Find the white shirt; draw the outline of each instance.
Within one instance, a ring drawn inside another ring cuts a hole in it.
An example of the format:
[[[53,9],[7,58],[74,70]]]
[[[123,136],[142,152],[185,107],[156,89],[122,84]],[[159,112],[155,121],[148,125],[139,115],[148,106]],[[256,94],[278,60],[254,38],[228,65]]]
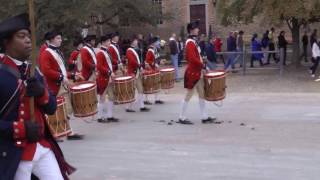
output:
[[[317,58],[320,57],[320,49],[318,43],[314,43],[312,47],[312,56],[313,58]]]

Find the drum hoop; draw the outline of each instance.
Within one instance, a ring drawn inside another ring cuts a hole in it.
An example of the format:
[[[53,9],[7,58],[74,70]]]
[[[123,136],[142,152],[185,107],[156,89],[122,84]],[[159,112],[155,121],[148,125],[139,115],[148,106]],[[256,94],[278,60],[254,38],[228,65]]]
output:
[[[98,111],[95,111],[95,112],[84,114],[78,114],[74,113],[74,116],[77,117],[87,117],[92,116],[98,113]]]
[[[156,72],[158,73],[148,74],[143,74],[143,77],[149,77],[156,76],[160,75],[160,72]]]
[[[206,77],[213,79],[212,78],[224,77],[228,74],[224,71],[222,70],[219,71],[219,70],[215,71],[210,71],[203,76]],[[210,73],[215,73],[216,72],[220,72],[224,73],[220,75],[207,75]]]
[[[55,134],[54,135],[55,138],[59,138],[70,135],[72,132],[72,130],[70,129],[66,131],[61,133]]]
[[[131,79],[121,80],[114,80],[114,84],[117,84],[131,82],[135,80],[132,78]]]
[[[71,94],[76,94],[88,92],[93,90],[97,87],[93,87],[93,88],[86,90],[81,89],[81,91],[71,91]]]
[[[124,101],[119,101],[115,100],[115,103],[120,104],[124,104],[133,102],[137,99],[134,98],[133,99]]]
[[[78,91],[82,92],[83,90],[94,89],[96,87],[96,83],[92,81],[87,81],[85,82],[80,82],[72,85],[72,87],[70,87],[70,91],[73,92],[80,92]],[[72,89],[76,86],[81,85],[83,84],[92,84],[92,85],[86,88],[78,89]]]
[[[173,68],[164,68],[166,69],[162,69],[159,71],[163,73],[170,72],[174,72],[176,70]]]
[[[219,76],[205,76],[205,79],[211,79],[211,80],[225,78],[226,76],[227,75],[223,75]]]
[[[226,98],[226,97],[225,93],[224,95],[216,98],[210,98],[206,97],[205,99],[208,101],[220,101]]]

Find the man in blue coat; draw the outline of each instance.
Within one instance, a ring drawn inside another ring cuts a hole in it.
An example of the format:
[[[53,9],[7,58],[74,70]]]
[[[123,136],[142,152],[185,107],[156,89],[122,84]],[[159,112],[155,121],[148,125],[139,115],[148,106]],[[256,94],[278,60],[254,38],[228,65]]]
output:
[[[49,130],[46,120],[46,114],[54,114],[57,108],[56,99],[49,91],[39,71],[37,71],[35,77],[30,77],[30,64],[27,60],[31,52],[31,43],[28,16],[27,14],[23,14],[7,19],[0,23],[0,46],[5,55],[0,61],[0,143],[0,180],[30,180],[32,176],[44,180],[65,180],[69,178],[66,176],[75,170],[67,164],[60,149]],[[30,97],[34,97],[34,120],[30,116]]]

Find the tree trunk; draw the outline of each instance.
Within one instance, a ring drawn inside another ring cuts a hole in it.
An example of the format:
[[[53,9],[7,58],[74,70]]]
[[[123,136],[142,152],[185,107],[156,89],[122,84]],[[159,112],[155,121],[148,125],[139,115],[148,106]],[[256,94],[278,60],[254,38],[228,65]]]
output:
[[[297,68],[298,67],[300,66],[300,26],[298,21],[299,20],[294,18],[292,21],[292,29],[291,27],[292,39],[293,50],[292,57],[292,61],[295,62]]]

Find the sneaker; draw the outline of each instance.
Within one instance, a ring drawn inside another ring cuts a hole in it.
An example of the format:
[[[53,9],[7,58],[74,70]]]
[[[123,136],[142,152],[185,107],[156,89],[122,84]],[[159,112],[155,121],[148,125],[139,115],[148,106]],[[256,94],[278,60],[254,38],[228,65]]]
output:
[[[311,77],[314,78],[315,78],[315,74],[312,74]]]

